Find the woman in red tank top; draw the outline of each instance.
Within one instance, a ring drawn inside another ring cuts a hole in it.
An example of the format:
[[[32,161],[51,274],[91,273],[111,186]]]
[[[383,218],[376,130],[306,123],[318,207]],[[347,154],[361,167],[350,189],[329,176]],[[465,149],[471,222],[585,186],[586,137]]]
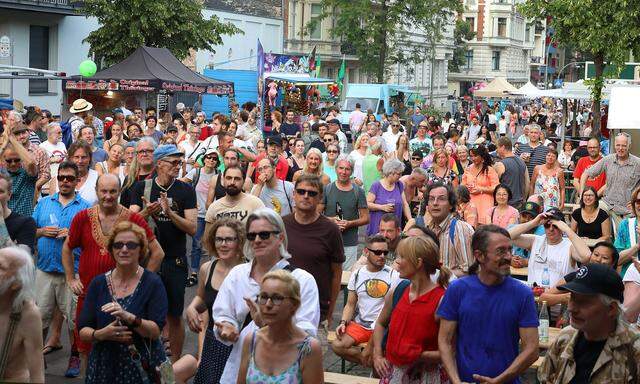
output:
[[[421,237],[411,237],[401,241],[396,250],[397,269],[401,278],[405,279],[386,295],[384,306],[377,320],[373,336],[373,367],[381,377],[380,384],[435,384],[450,383],[441,362],[437,341],[439,324],[435,317],[436,310],[443,296],[451,273],[439,263],[439,254],[437,245],[430,239]],[[437,284],[432,281],[431,277],[437,270],[439,274]],[[382,349],[385,329],[387,333],[386,348]]]

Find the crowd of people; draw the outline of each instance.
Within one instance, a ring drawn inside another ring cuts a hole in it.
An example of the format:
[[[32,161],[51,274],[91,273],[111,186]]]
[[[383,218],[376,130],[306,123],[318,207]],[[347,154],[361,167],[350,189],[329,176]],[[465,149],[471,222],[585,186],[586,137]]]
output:
[[[261,112],[254,103],[232,104],[229,116],[216,112],[210,117],[179,102],[175,113],[158,115],[154,108],[118,108],[99,119],[90,102],[78,98],[70,108],[71,118],[62,122],[36,107],[9,112],[1,133],[0,214],[0,381],[44,382],[47,356],[71,345],[66,377],[84,376],[87,383],[188,383],[323,383],[323,357],[329,349],[345,360],[370,368],[381,383],[515,383],[539,357],[539,301],[554,325],[565,326],[545,356],[537,375],[541,383],[640,382],[640,271],[637,215],[640,208],[640,159],[629,153],[631,138],[623,132],[612,136],[614,152],[606,155],[608,138],[592,130],[588,108],[566,120],[553,99],[527,104],[468,104],[453,114],[425,116],[419,107],[378,118],[357,106],[344,129],[336,106],[302,116],[291,110],[271,110],[264,131],[257,127]],[[565,137],[561,124],[571,120],[585,137]],[[198,334],[197,351],[184,351],[186,332]],[[339,301],[343,275],[349,276],[344,304]],[[524,282],[510,276],[513,268],[526,270]],[[195,298],[185,303],[188,287],[195,287]],[[61,340],[65,326],[70,340]]]

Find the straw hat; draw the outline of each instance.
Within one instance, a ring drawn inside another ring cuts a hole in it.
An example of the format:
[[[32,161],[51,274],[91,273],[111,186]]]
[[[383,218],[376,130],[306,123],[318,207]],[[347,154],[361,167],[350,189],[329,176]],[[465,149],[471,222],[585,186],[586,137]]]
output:
[[[91,110],[94,106],[89,102],[84,99],[78,99],[73,102],[72,106],[69,111],[72,113],[78,113]]]

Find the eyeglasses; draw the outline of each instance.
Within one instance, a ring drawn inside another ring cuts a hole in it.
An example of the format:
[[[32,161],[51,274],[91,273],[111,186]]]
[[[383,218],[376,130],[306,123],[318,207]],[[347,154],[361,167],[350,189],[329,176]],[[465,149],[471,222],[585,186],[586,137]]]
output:
[[[307,190],[299,188],[297,189],[295,189],[296,194],[300,195],[302,196],[307,195],[310,197],[314,197],[318,196],[319,192],[317,191]]]
[[[72,182],[76,180],[77,178],[76,176],[72,175],[63,175],[59,174],[58,176],[57,174],[57,180],[61,182],[66,181]]]
[[[137,151],[138,154],[151,154],[155,151],[153,150],[144,150],[142,149]]]
[[[326,139],[322,140],[326,143],[327,142],[333,142],[333,138],[329,138],[331,139]]]
[[[14,163],[16,164],[21,162],[21,159],[19,158],[15,159],[5,159],[5,162],[8,164],[14,164]]]
[[[215,237],[214,239],[215,243],[220,244],[229,243],[233,243],[237,241],[239,239],[236,237]]]
[[[338,151],[336,150],[327,150],[326,153],[338,153]]]
[[[422,158],[418,157],[412,157],[411,160],[418,161],[422,160]]]
[[[277,294],[272,295],[270,296],[265,293],[260,293],[257,298],[257,303],[261,305],[266,305],[269,300],[274,304],[272,305],[278,306],[282,304],[285,299],[290,298],[289,296],[284,296]]]
[[[250,241],[255,241],[257,236],[258,237],[262,240],[266,240],[270,238],[273,235],[278,234],[281,232],[279,231],[261,231],[259,232],[248,232],[247,235],[247,239]]]
[[[117,242],[113,243],[112,247],[115,249],[119,250],[125,247],[125,245],[128,250],[135,250],[139,248],[141,244],[131,241],[127,242]]]
[[[167,160],[160,160],[162,161],[170,164],[174,167],[177,166],[181,166],[183,164],[183,160],[179,159],[180,160],[175,160],[171,161]]]
[[[374,250],[370,248],[367,247],[368,251],[371,252],[377,256],[385,255],[383,256],[385,256],[389,254],[389,251],[387,250]]]

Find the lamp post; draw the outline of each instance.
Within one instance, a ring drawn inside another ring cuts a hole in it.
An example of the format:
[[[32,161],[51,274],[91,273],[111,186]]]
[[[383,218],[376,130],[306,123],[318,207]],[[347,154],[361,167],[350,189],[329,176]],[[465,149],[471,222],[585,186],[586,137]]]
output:
[[[562,67],[558,72],[556,79],[559,79],[562,74],[563,71],[568,67],[572,65],[580,66],[586,62],[578,62],[574,61],[572,62],[571,62]]]

